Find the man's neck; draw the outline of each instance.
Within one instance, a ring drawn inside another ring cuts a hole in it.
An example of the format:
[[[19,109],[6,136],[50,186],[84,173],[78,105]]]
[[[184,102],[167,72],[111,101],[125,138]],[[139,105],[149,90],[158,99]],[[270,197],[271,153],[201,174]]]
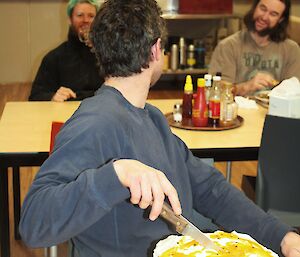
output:
[[[267,46],[270,42],[270,40],[268,35],[266,36],[261,36],[257,34],[259,33],[255,32],[250,32],[250,34],[251,36],[258,46],[262,46],[260,47]]]
[[[144,75],[146,74],[140,73],[142,74],[138,74],[127,77],[111,77],[106,79],[104,84],[113,87],[119,91],[133,106],[140,108],[144,108],[148,94],[150,86],[150,79],[149,79]]]

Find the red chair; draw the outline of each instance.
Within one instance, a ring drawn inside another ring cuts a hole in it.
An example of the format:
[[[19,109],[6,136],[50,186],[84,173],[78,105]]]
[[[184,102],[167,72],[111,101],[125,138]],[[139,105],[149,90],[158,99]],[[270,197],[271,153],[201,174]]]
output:
[[[52,152],[54,147],[55,139],[56,136],[60,130],[64,123],[63,122],[59,122],[53,121],[51,127],[50,139],[50,143],[49,156]],[[57,245],[49,247],[48,248],[44,248],[44,256],[47,257],[48,257],[48,252],[50,255],[50,257],[57,257]]]
[[[50,139],[50,145],[49,156],[52,152],[54,147],[55,139],[56,136],[60,130],[64,123],[63,122],[59,122],[53,121],[52,123]]]

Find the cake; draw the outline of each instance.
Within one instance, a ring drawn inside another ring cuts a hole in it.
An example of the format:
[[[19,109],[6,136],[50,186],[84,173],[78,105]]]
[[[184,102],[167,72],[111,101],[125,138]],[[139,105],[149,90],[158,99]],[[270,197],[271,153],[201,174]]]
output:
[[[183,236],[171,235],[165,239],[158,242],[154,250],[153,257],[183,257],[187,256],[194,257],[261,257],[278,257],[278,255],[273,252],[265,247],[261,245],[248,235],[235,232],[229,233],[221,231],[215,231],[217,232],[207,234],[217,245],[221,247],[221,250],[217,251],[212,249],[206,249],[193,239],[187,236]]]

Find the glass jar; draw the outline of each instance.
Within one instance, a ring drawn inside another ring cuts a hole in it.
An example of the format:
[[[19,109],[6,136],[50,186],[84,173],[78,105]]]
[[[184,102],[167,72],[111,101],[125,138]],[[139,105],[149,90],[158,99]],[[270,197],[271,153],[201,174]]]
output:
[[[230,83],[224,82],[222,88],[221,100],[220,113],[220,118],[219,125],[222,127],[230,126],[233,125],[237,116],[238,107],[234,100],[234,95],[233,97],[232,89],[233,85]]]

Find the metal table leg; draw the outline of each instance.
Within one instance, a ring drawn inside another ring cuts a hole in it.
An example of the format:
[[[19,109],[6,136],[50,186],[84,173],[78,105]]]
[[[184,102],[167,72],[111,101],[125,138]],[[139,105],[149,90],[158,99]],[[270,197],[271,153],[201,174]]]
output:
[[[59,247],[55,246],[50,246],[52,247],[44,248],[44,257],[53,257],[57,257],[57,248]],[[49,255],[50,253],[50,256]]]
[[[231,168],[232,164],[231,161],[227,161],[226,164],[226,179],[230,184],[231,180]]]
[[[13,167],[13,190],[14,208],[14,235],[16,240],[20,240],[21,238],[19,231],[20,213],[21,204],[20,197],[20,168],[18,167]]]
[[[9,211],[8,190],[8,168],[6,167],[0,166],[0,219],[0,228],[1,250],[1,257],[9,257],[10,255],[10,244],[9,223]]]

